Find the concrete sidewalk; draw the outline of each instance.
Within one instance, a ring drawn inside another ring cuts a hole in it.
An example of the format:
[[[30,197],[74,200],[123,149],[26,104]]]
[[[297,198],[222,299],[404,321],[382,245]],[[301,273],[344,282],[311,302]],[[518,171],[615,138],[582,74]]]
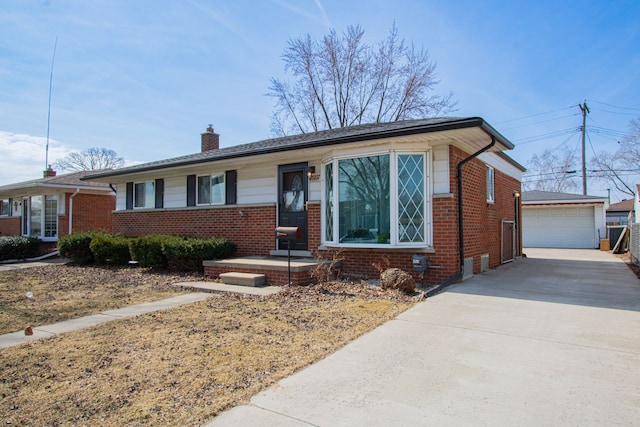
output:
[[[325,359],[283,380],[252,398],[249,405],[236,407],[214,418],[207,427],[246,425],[257,426],[366,426],[489,425],[493,426],[588,425],[637,425],[640,415],[640,340],[640,282],[624,263],[611,254],[594,250],[529,250],[526,257],[453,286],[361,337]]]
[[[27,335],[22,331],[0,335],[0,348],[6,348],[35,340],[50,337],[62,333],[89,327],[105,322],[171,308],[204,300],[211,296],[211,292],[226,292],[256,295],[269,295],[279,292],[281,288],[273,286],[263,287],[248,287],[209,282],[183,282],[174,285],[187,289],[193,290],[193,293],[185,294],[162,300],[138,304],[118,309],[104,311],[100,313],[47,325],[33,327],[33,335]],[[31,262],[12,264],[5,264],[0,266],[0,272],[5,271],[66,262],[66,260],[58,261]]]

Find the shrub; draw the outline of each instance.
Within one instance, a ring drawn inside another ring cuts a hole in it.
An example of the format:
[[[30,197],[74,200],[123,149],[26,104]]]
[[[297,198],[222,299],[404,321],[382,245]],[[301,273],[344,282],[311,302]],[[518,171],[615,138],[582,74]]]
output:
[[[167,259],[162,250],[162,244],[164,240],[171,239],[173,236],[157,235],[148,235],[135,238],[129,240],[129,248],[131,259],[137,262],[140,267],[167,267]]]
[[[96,234],[95,232],[84,232],[80,233],[74,233],[61,237],[58,242],[58,251],[61,256],[70,258],[74,262],[81,264],[89,264],[94,262],[94,257],[90,248],[91,241]]]
[[[5,236],[0,238],[0,260],[19,259],[23,259],[36,256],[38,253],[41,241],[38,239],[29,238],[20,236]]]
[[[129,248],[129,239],[120,235],[98,234],[93,237],[90,244],[90,248],[96,263],[101,264],[107,264],[126,265],[131,259]]]
[[[202,263],[204,260],[225,258],[234,255],[236,250],[236,245],[221,238],[202,239],[178,237],[174,237],[164,239],[162,245],[162,250],[167,259],[167,263],[169,268],[181,271],[203,271]]]

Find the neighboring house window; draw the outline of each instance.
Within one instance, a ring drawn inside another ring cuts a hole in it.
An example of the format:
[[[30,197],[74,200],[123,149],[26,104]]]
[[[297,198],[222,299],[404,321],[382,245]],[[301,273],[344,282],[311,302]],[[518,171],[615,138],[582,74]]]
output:
[[[221,205],[225,204],[225,173],[216,174],[197,177],[197,205]]]
[[[134,203],[134,208],[151,208],[155,207],[155,181],[147,181],[147,182],[134,183],[134,197],[133,195]]]
[[[353,245],[423,246],[429,244],[428,215],[427,168],[426,153],[393,153],[372,156],[342,159],[337,159],[324,165],[325,184],[324,191],[324,238],[326,243]]]
[[[486,184],[487,202],[491,202],[491,203],[495,202],[494,183],[494,168],[490,166],[486,166]]]
[[[11,200],[9,199],[4,199],[0,200],[0,216],[11,216]]]
[[[30,237],[37,238],[41,238],[42,226],[42,217],[43,211],[42,200],[42,196],[32,196],[30,202],[30,221],[29,233]]]
[[[58,213],[57,197],[48,195],[45,197],[44,218],[43,222],[44,230],[43,238],[57,238],[58,218],[57,211]]]
[[[57,239],[58,219],[58,201],[56,195],[47,195],[45,196],[32,196],[29,203],[28,234],[31,237],[46,240],[44,241]]]

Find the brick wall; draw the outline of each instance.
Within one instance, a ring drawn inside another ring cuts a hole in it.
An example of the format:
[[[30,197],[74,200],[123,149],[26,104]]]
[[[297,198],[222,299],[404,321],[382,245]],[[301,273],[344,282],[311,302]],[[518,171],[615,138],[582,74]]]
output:
[[[115,209],[116,201],[115,195],[99,195],[79,193],[73,197],[72,228],[72,232],[76,233],[90,231],[102,231],[112,233],[112,222],[113,218],[112,213]],[[65,210],[66,214],[58,217],[58,235],[61,237],[68,235],[69,228],[70,198],[72,193],[65,193]]]
[[[520,182],[496,169],[494,173],[494,203],[487,203],[486,180],[486,166],[484,162],[475,159],[462,166],[463,184],[464,248],[464,257],[474,257],[474,273],[478,273],[480,269],[480,255],[489,253],[489,265],[492,269],[501,263],[501,244],[502,220],[515,220],[515,191],[521,192],[521,186]],[[454,147],[450,147],[450,156],[452,175],[452,192],[457,195],[457,183],[455,177],[457,163],[469,155]]]
[[[224,238],[238,245],[238,256],[247,256],[252,255],[267,256],[275,247],[276,205],[263,205],[259,206],[194,208],[139,211],[131,210],[113,212],[113,232],[133,237],[148,234],[167,234],[206,238],[214,236]]]
[[[17,216],[11,217],[4,217],[0,218],[0,236],[17,236],[21,235],[21,217]]]

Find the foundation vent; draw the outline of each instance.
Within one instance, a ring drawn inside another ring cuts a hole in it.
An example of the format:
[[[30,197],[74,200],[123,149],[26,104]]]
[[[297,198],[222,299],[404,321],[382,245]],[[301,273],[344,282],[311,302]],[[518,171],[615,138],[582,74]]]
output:
[[[481,272],[485,272],[489,270],[489,254],[482,254],[481,257]]]
[[[473,257],[469,257],[464,259],[463,274],[463,280],[473,276]]]

